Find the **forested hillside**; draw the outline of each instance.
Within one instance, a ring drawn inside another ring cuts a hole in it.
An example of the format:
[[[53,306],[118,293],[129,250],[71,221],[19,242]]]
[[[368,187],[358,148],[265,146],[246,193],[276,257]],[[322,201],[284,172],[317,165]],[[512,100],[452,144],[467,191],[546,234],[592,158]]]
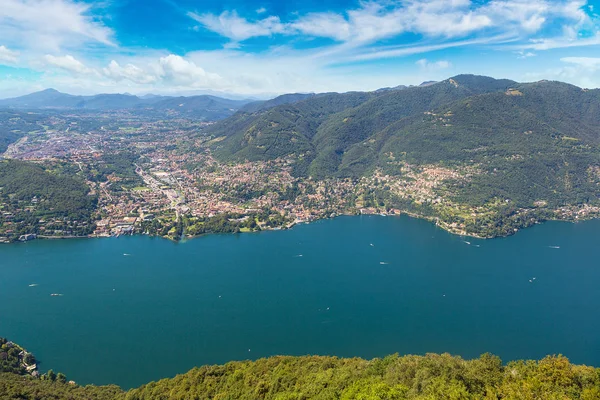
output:
[[[385,92],[331,94],[315,96],[296,103],[283,105],[255,114],[240,113],[212,127],[208,132],[213,135],[226,137],[218,146],[217,154],[226,159],[237,159],[262,160],[294,155],[298,158],[296,170],[298,174],[322,177],[337,174],[342,157],[352,146],[369,138],[393,123],[476,94],[505,90],[515,83],[507,80],[495,80],[491,78],[467,76],[459,76],[432,86],[408,88],[404,90]]]
[[[0,160],[0,236],[13,240],[24,234],[50,234],[57,230],[61,231],[65,235],[87,235],[93,231],[93,223],[91,215],[95,208],[96,196],[89,196],[89,187],[81,180],[71,174],[64,174],[59,171],[51,171],[37,164],[14,160]]]
[[[462,399],[566,399],[597,400],[600,396],[600,370],[590,367],[573,365],[564,357],[547,357],[539,361],[516,361],[503,365],[500,359],[491,355],[483,355],[479,359],[467,360],[445,354],[429,354],[425,356],[393,356],[368,361],[363,359],[310,356],[300,357],[275,357],[253,361],[231,362],[224,365],[199,367],[170,379],[164,379],[124,392],[115,386],[80,386],[63,382],[52,374],[41,379],[0,372],[0,399],[122,399],[126,400],[243,399],[278,399],[297,400],[304,399],[391,400],[417,399],[421,400]]]
[[[20,112],[11,110],[0,110],[0,154],[4,152],[11,143],[15,142],[28,132],[40,131],[43,128],[39,125],[46,116],[42,116],[37,114]]]
[[[291,93],[293,94],[285,94],[269,100],[263,101],[258,101],[250,103],[242,107],[240,110],[245,113],[251,113],[263,111],[273,108],[280,105],[287,104],[295,103],[315,96],[315,94]]]
[[[359,180],[372,177],[371,192],[363,195],[356,207],[374,207],[383,211],[395,208],[432,219],[453,232],[489,237],[513,233],[516,229],[547,219],[579,219],[598,214],[600,204],[600,90],[588,90],[558,82],[521,83],[469,75],[461,75],[432,85],[388,92],[333,94],[312,97],[299,102],[252,113],[240,113],[211,127],[207,132],[215,137],[212,143],[215,155],[224,161],[257,161],[284,158],[290,162],[297,177],[320,179],[338,178]],[[421,195],[408,194],[407,187]]]

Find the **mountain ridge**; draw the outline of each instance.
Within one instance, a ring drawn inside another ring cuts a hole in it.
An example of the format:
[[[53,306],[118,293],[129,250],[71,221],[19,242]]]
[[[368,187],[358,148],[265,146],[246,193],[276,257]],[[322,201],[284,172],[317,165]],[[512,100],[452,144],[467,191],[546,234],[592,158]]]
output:
[[[100,94],[89,96],[72,95],[60,92],[55,89],[51,88],[18,97],[0,100],[0,108],[4,108],[20,110],[86,110],[109,111],[121,110],[153,112],[159,114],[175,115],[208,120],[218,120],[229,116],[245,105],[252,102],[252,100],[233,100],[210,95],[182,96],[175,97],[154,95],[138,96],[127,94]]]
[[[371,193],[361,195],[357,204],[378,209],[396,209],[433,220],[455,233],[486,237],[509,235],[520,228],[548,219],[578,219],[600,214],[600,89],[589,90],[556,81],[525,83],[472,75],[459,75],[434,84],[392,91],[315,96],[295,103],[281,105],[251,114],[240,112],[208,128],[205,132],[215,138],[211,143],[214,155],[223,162],[258,162],[281,159],[288,160],[294,176],[309,179],[332,179],[375,180]],[[432,188],[419,187],[428,181]]]

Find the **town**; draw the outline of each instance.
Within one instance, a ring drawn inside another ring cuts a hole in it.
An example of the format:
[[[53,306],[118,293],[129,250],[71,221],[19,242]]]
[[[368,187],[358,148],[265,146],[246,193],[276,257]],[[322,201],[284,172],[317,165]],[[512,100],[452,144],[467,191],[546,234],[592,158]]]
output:
[[[42,164],[79,177],[90,188],[87,196],[95,199],[96,205],[90,218],[42,217],[31,222],[40,198],[33,197],[14,204],[6,201],[0,206],[0,242],[26,241],[38,238],[99,237],[141,234],[161,236],[175,240],[216,232],[247,232],[269,229],[285,229],[297,224],[340,215],[372,214],[397,215],[404,213],[432,220],[444,229],[460,234],[468,234],[468,226],[506,206],[503,200],[492,206],[475,207],[461,204],[452,198],[452,185],[463,184],[482,171],[474,167],[450,168],[437,165],[416,166],[401,162],[394,162],[399,174],[389,175],[378,169],[363,178],[333,178],[319,179],[294,177],[292,172],[295,159],[291,157],[267,161],[220,162],[212,153],[210,145],[221,139],[204,134],[203,128],[211,123],[181,119],[153,120],[123,112],[112,112],[107,114],[51,116],[36,132],[30,133],[8,147],[3,157]],[[580,209],[562,208],[548,218],[585,219],[600,214],[598,207],[587,206]],[[509,217],[521,225],[537,222],[530,214],[535,210],[523,209]]]

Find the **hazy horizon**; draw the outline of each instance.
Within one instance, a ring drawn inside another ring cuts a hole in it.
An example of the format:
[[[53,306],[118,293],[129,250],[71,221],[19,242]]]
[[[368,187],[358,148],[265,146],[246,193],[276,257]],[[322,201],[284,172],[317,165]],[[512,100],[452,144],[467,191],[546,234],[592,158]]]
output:
[[[62,92],[77,94],[128,92],[137,95],[148,93],[168,95],[201,91],[247,97],[270,97],[284,93],[371,91],[387,86],[413,85],[461,74],[477,74],[522,81],[557,80],[588,88],[600,88],[600,56],[600,24],[597,1],[580,0],[452,0],[359,1],[337,0],[325,3],[312,0],[301,3],[266,0],[213,2],[185,0],[132,0],[125,2],[58,0],[5,0],[0,15],[0,98],[14,97],[52,87]]]

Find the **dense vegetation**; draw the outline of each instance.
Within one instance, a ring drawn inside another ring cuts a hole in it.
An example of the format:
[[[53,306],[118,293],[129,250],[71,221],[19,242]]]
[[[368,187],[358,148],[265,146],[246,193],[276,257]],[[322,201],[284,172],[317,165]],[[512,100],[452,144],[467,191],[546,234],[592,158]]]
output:
[[[124,150],[123,151],[107,153],[103,154],[96,165],[96,169],[93,169],[88,172],[88,177],[91,181],[104,182],[108,181],[108,176],[112,175],[118,179],[118,184],[113,186],[113,191],[117,186],[120,188],[132,188],[143,184],[143,180],[136,172],[135,162],[138,160],[139,156],[132,151]]]
[[[74,385],[57,380],[42,379],[0,372],[0,399],[43,400],[108,400],[119,399],[123,397],[123,392],[118,386],[92,386],[94,385],[82,386]]]
[[[11,342],[4,338],[0,338],[0,372],[7,372],[21,375],[25,375],[27,371],[23,361],[27,364],[34,364],[36,361],[34,356],[29,353],[25,354],[24,349],[16,344]]]
[[[95,196],[90,196],[88,186],[80,179],[69,174],[63,174],[56,170],[47,169],[40,165],[16,160],[0,160],[0,225],[1,229],[0,236],[7,236],[14,239],[23,234],[42,234],[46,231],[62,231],[69,235],[87,235],[93,231],[92,211],[93,213],[97,200]]]
[[[321,357],[317,356],[293,357],[281,356],[253,361],[231,362],[224,365],[199,367],[173,378],[150,383],[126,392],[115,386],[78,386],[57,378],[58,374],[45,374],[43,379],[0,372],[0,399],[111,399],[134,400],[157,399],[284,399],[288,400],[311,399],[388,400],[419,399],[423,400],[516,399],[568,399],[597,400],[600,396],[600,369],[570,364],[567,358],[560,356],[550,356],[538,361],[516,361],[503,365],[499,358],[486,354],[477,359],[467,360],[445,354],[429,354],[425,356],[403,356],[393,355],[380,359],[366,360],[358,358]]]
[[[380,92],[364,93],[327,94],[311,97],[299,102],[278,106],[255,114],[240,113],[211,127],[207,133],[227,138],[216,145],[218,155],[225,159],[238,159],[261,160],[293,155],[298,156],[296,174],[324,177],[338,174],[340,165],[345,154],[357,145],[394,123],[467,97],[481,94],[506,90],[516,82],[482,77],[462,76],[441,83],[435,85]],[[367,161],[372,166],[377,162],[375,157]]]
[[[240,111],[247,113],[252,113],[266,110],[280,105],[294,103],[313,97],[316,94],[291,93],[293,94],[285,94],[269,100],[263,101],[258,101],[250,103],[242,107]]]
[[[11,110],[0,110],[0,154],[5,152],[8,146],[19,139],[24,135],[30,132],[34,132],[42,130],[41,122],[45,120],[46,116],[37,114],[20,112]]]
[[[331,357],[274,357],[253,362],[232,362],[222,366],[208,366],[194,369],[185,374],[145,385],[126,394],[127,400],[160,399],[324,399],[362,399],[366,400],[419,399],[587,399],[597,399],[600,394],[600,376],[598,370],[590,367],[572,365],[565,357],[548,357],[540,361],[515,361],[503,366],[499,358],[487,354],[470,361],[448,355],[429,354],[425,356],[403,356],[394,355],[369,361],[357,358],[348,359]]]
[[[373,188],[378,204],[441,220],[447,224],[462,223],[466,233],[489,237],[513,233],[515,229],[553,217],[561,207],[600,206],[600,90],[586,90],[564,83],[543,81],[527,84],[470,75],[462,75],[428,86],[367,93],[332,94],[315,96],[300,101],[250,113],[241,112],[211,127],[207,132],[220,139],[212,141],[215,155],[225,161],[251,160],[256,161],[286,157],[293,160],[295,176],[360,178],[378,171],[388,175],[401,177],[403,166],[439,166],[458,171],[470,168],[474,172],[468,180],[447,181],[437,195],[456,204],[467,206],[468,211],[447,210],[425,204],[395,197],[381,186]],[[475,208],[480,208],[485,217],[467,218]]]

